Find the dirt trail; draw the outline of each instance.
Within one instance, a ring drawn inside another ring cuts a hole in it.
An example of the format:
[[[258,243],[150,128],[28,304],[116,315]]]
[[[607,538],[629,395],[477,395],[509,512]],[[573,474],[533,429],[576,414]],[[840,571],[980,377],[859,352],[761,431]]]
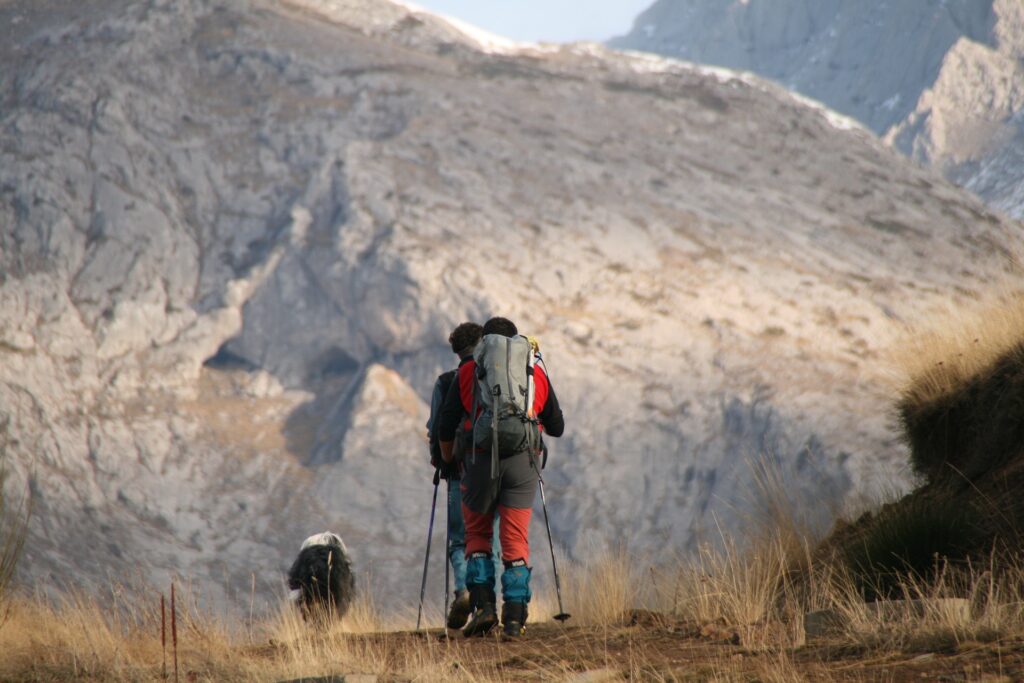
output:
[[[803,647],[754,649],[728,637],[728,629],[716,630],[658,618],[640,619],[630,625],[594,626],[563,626],[553,623],[533,624],[522,639],[510,642],[496,637],[465,639],[460,635],[447,640],[440,628],[423,633],[403,632],[351,636],[371,648],[394,653],[422,649],[425,642],[437,658],[449,660],[454,674],[460,667],[475,678],[524,681],[543,680],[615,681],[620,680],[695,681],[811,680],[908,682],[913,681],[1024,681],[1024,639],[985,644],[967,643],[945,652],[906,652],[872,649],[841,642],[817,642]]]

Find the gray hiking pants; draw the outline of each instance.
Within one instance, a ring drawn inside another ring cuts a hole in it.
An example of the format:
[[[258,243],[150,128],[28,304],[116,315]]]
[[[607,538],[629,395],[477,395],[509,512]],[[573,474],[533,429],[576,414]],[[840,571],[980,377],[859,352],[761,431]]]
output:
[[[492,479],[491,452],[470,453],[466,454],[463,464],[462,491],[463,504],[474,512],[481,514],[492,514],[499,504],[506,507],[531,510],[538,485],[538,474],[532,463],[528,451],[499,460],[497,478]]]

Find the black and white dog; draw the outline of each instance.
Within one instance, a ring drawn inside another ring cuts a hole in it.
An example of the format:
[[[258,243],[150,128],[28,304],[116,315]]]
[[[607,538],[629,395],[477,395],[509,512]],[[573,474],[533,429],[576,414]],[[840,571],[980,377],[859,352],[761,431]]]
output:
[[[308,537],[303,543],[298,555],[288,572],[288,585],[290,589],[299,591],[296,602],[305,619],[340,618],[347,612],[355,595],[355,582],[346,546],[339,536],[331,532],[325,532]]]

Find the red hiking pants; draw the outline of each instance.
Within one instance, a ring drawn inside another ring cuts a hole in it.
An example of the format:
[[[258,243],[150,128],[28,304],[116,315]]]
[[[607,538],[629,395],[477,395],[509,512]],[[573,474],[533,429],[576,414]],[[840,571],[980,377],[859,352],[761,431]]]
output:
[[[529,563],[528,531],[533,509],[512,508],[499,504],[499,533],[503,562],[521,559]],[[476,513],[464,504],[463,510],[466,532],[466,545],[465,552],[467,557],[476,552],[492,553],[493,518],[495,513]]]

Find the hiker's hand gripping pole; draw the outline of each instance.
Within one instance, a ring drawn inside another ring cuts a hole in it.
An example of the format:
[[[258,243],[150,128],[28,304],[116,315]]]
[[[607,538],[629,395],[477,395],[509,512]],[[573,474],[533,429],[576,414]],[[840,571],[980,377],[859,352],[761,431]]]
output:
[[[442,459],[445,463],[451,463],[453,460],[454,441],[439,441],[439,445]]]

